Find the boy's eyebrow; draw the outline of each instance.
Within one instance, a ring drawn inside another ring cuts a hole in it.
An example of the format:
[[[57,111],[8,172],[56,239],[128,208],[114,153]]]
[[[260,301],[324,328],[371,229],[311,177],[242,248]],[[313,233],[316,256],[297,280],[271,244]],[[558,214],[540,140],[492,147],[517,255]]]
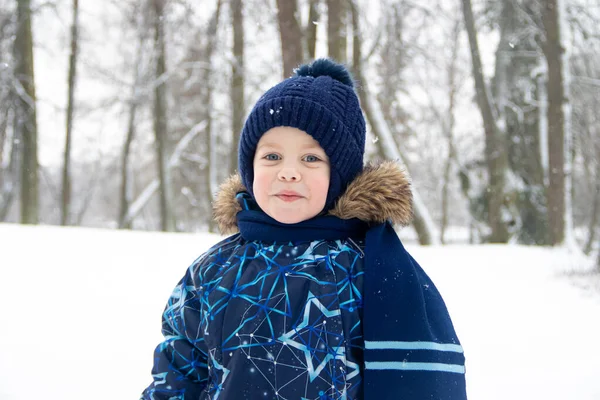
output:
[[[257,149],[263,147],[280,147],[277,142],[273,141],[273,142],[266,141],[262,143],[260,143],[257,147]]]
[[[307,143],[300,148],[305,149],[315,149],[320,150],[324,152],[324,149],[317,143]]]
[[[319,151],[325,152],[323,148],[317,143],[307,143],[299,147],[301,150],[312,149],[321,150]],[[268,147],[276,148],[280,148],[281,146],[280,144],[274,141],[270,142],[271,141],[265,141],[257,146],[257,150],[261,148]]]

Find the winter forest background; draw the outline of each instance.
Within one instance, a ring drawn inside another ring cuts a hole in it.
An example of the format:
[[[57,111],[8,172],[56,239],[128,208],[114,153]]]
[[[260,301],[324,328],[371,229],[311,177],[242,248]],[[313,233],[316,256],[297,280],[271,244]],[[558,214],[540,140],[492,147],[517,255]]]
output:
[[[396,159],[407,168],[413,180],[415,197],[414,238],[424,245],[457,241],[577,247],[600,262],[600,174],[600,4],[595,0],[463,0],[418,2],[409,0],[102,0],[0,0],[0,221],[22,223],[191,232],[216,230],[211,220],[211,200],[220,182],[237,169],[236,144],[246,115],[261,94],[303,62],[327,55],[350,66],[368,122],[368,159]]]

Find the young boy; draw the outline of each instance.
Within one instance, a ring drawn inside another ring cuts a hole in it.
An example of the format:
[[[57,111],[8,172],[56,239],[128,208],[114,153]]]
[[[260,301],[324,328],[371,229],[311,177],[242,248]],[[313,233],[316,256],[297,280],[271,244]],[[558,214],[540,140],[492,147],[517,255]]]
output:
[[[463,352],[443,301],[430,279],[403,247],[391,223],[408,224],[411,218],[411,194],[408,179],[394,161],[363,167],[365,123],[349,71],[330,60],[321,59],[300,67],[294,76],[273,87],[259,99],[244,125],[239,146],[239,174],[223,184],[215,202],[215,217],[223,233],[239,232],[220,242],[193,263],[170,297],[163,315],[164,342],[156,348],[152,383],[144,392],[141,399],[221,399],[349,399],[466,400]]]

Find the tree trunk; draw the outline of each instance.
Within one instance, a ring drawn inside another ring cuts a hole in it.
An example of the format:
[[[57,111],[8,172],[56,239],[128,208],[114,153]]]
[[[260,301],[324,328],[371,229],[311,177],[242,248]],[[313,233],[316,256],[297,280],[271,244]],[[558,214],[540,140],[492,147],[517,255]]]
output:
[[[4,172],[3,171],[4,161],[3,157],[4,155],[4,151],[7,141],[7,131],[9,116],[9,107],[3,104],[0,108],[0,173]],[[5,101],[8,103],[8,99],[0,97],[0,100]]]
[[[138,109],[142,100],[142,87],[141,76],[142,72],[147,66],[143,65],[144,53],[144,43],[148,34],[143,15],[137,14],[136,20],[133,24],[138,33],[137,38],[136,58],[133,67],[133,82],[130,95],[126,136],[121,151],[121,160],[120,167],[121,183],[119,191],[119,213],[117,217],[117,225],[119,229],[132,229],[132,220],[127,220],[127,215],[129,211],[132,190],[130,179],[131,175],[129,162],[131,154],[131,148],[136,132],[136,121]]]
[[[38,166],[37,143],[36,102],[34,70],[33,45],[31,23],[31,9],[30,0],[17,0],[17,14],[18,26],[15,38],[14,50],[16,65],[15,73],[17,80],[17,102],[15,120],[16,137],[22,141],[21,150],[21,176],[20,189],[21,198],[20,221],[24,224],[38,224]]]
[[[129,193],[130,188],[129,177],[129,161],[131,146],[135,133],[135,122],[137,110],[136,100],[133,94],[129,108],[128,125],[125,142],[124,143],[121,154],[121,174],[120,199],[118,222],[118,229],[131,229],[131,221],[126,223],[125,218],[127,214],[130,202]]]
[[[598,244],[598,249],[599,249],[597,253],[596,265],[596,269],[600,274],[600,240]]]
[[[69,59],[68,84],[68,97],[66,117],[66,136],[63,166],[62,185],[62,200],[61,225],[68,225],[70,217],[71,193],[70,162],[73,123],[74,105],[74,95],[76,82],[78,46],[78,0],[73,0],[72,10],[73,16],[71,31],[71,53]]]
[[[14,141],[12,136],[7,135],[7,129],[9,118],[10,110],[7,104],[0,104],[0,111],[1,115],[0,120],[0,221],[4,221],[9,205],[13,198],[12,194],[14,193],[13,184],[15,178],[12,174],[10,168],[11,164],[10,160],[14,158],[13,153],[14,147],[12,143]],[[5,149],[8,149],[9,159],[8,163],[4,158]],[[8,104],[10,93],[3,100]]]
[[[352,47],[352,63],[353,69],[356,75],[357,80],[359,76],[363,76],[362,65],[362,41],[360,35],[360,25],[359,16],[358,5],[355,0],[349,0],[348,3],[349,6],[351,19],[353,36]]]
[[[18,181],[18,165],[17,155],[18,151],[17,138],[13,135],[11,138],[11,142],[9,145],[9,157],[8,164],[3,170],[3,175],[0,181],[0,221],[6,221],[7,216],[15,197],[16,192],[14,183]]]
[[[450,64],[448,70],[448,99],[447,122],[443,128],[445,132],[448,144],[448,156],[445,164],[442,191],[441,196],[442,200],[441,209],[442,213],[440,231],[440,243],[445,244],[445,235],[448,224],[449,192],[449,188],[452,166],[456,161],[457,156],[454,141],[454,134],[455,121],[454,112],[457,90],[458,90],[456,79],[459,44],[460,24],[457,19],[453,28],[452,43],[452,48]]]
[[[328,25],[327,29],[328,37],[328,56],[341,63],[346,63],[347,61],[346,53],[347,41],[346,35],[347,23],[347,15],[346,2],[343,0],[327,0],[328,14]]]
[[[230,0],[230,5],[232,17],[233,33],[233,54],[232,73],[231,90],[232,116],[232,149],[229,170],[231,175],[235,173],[238,167],[237,152],[237,148],[243,126],[245,113],[244,84],[244,33],[243,4],[241,0]]]
[[[537,85],[537,91],[539,107],[538,108],[538,116],[539,124],[538,133],[539,147],[542,181],[545,187],[548,187],[549,183],[548,140],[548,109],[547,86],[545,81],[546,77],[542,74],[539,74],[536,79]]]
[[[595,175],[596,179],[595,186],[595,194],[592,203],[592,209],[591,216],[588,227],[588,237],[584,249],[584,254],[590,254],[592,250],[592,246],[595,239],[595,234],[598,224],[598,220],[600,212],[600,159],[596,159],[596,168]]]
[[[499,21],[500,38],[496,51],[496,61],[492,87],[497,113],[497,124],[506,139],[507,167],[513,179],[505,186],[506,200],[505,205],[510,209],[514,227],[514,237],[520,244],[535,245],[548,245],[547,213],[540,146],[540,130],[543,126],[538,109],[544,108],[543,98],[538,98],[537,105],[530,89],[537,85],[533,71],[539,71],[540,53],[534,39],[534,29],[521,21],[525,17],[535,20],[537,14],[535,7],[531,7],[531,1],[519,2],[512,0],[502,0]]]
[[[501,0],[502,8],[499,22],[500,38],[495,55],[495,67],[493,85],[495,94],[494,101],[497,111],[496,116],[497,120],[496,124],[500,126],[500,130],[506,133],[506,112],[509,96],[509,87],[511,78],[508,73],[508,69],[511,62],[511,38],[515,32],[512,26],[515,12],[513,4],[513,0]],[[492,103],[489,107],[493,107]],[[476,32],[474,36],[476,38]]]
[[[308,54],[308,58],[311,60],[315,59],[316,53],[316,49],[317,31],[319,19],[320,17],[318,8],[319,0],[309,0],[309,14],[305,32],[306,46]]]
[[[72,221],[71,223],[77,226],[81,226],[85,215],[89,210],[90,205],[95,196],[94,195],[99,186],[98,184],[102,169],[101,161],[99,160],[95,162],[94,171],[89,174],[86,178],[86,187],[78,191],[81,195],[81,205],[78,211],[72,211]]]
[[[0,61],[0,221],[5,221],[7,215],[14,198],[15,188],[15,182],[20,181],[16,173],[14,159],[15,159],[14,130],[10,121],[14,121],[14,94],[10,82],[7,84],[3,77],[12,75],[13,72],[7,63],[3,65]],[[8,10],[4,12],[0,10],[0,39],[0,43],[7,43],[9,31],[12,31],[14,21]],[[0,56],[4,60],[5,58]]]
[[[462,0],[464,19],[470,45],[477,101],[483,121],[485,136],[485,150],[489,179],[489,184],[487,194],[488,222],[491,229],[491,234],[488,241],[494,243],[506,243],[508,239],[508,229],[502,217],[502,212],[504,201],[505,174],[507,166],[506,151],[506,146],[504,138],[504,133],[499,130],[496,124],[490,97],[484,80],[481,60],[477,40],[471,4],[471,0]]]
[[[217,189],[216,180],[216,168],[213,168],[213,163],[217,162],[215,136],[212,130],[212,120],[210,110],[212,107],[212,96],[213,88],[211,76],[212,70],[212,57],[216,44],[216,40],[222,0],[217,0],[217,4],[216,9],[210,21],[207,33],[208,40],[205,53],[207,62],[209,67],[205,72],[207,85],[203,102],[206,106],[207,111],[205,117],[206,123],[206,149],[207,165],[205,171],[205,188],[207,204],[212,204],[213,199],[213,195]],[[208,219],[208,228],[209,232],[216,232],[217,228],[212,214]]]
[[[135,124],[139,99],[139,71],[141,59],[142,45],[139,43],[137,59],[139,61],[134,65],[135,75],[133,86],[131,90],[131,97],[129,107],[128,121],[126,137],[121,154],[121,176],[120,199],[120,203],[118,221],[118,225],[119,229],[131,229],[131,221],[126,222],[126,217],[128,210],[130,201],[129,194],[130,190],[129,175],[129,160],[131,147],[135,134]]]
[[[301,64],[303,59],[302,42],[302,35],[299,23],[296,17],[297,9],[296,0],[277,0],[278,13],[277,14],[280,34],[283,65],[283,78],[290,77],[293,73],[294,68]]]
[[[165,77],[166,71],[165,41],[164,28],[164,0],[153,0],[154,12],[155,46],[156,65],[155,78],[156,80],[154,94],[154,113],[153,120],[157,158],[159,184],[161,229],[163,231],[174,231],[175,225],[173,214],[170,185],[171,186],[169,169],[167,165],[167,106]]]
[[[562,44],[562,37],[565,33],[567,26],[562,26],[560,22],[561,17],[560,0],[548,0],[542,3],[542,19],[545,32],[545,40],[542,47],[548,66],[547,90],[548,98],[548,119],[549,185],[547,193],[548,199],[548,210],[550,237],[550,243],[554,246],[563,244],[566,238],[567,222],[566,215],[568,211],[567,201],[570,194],[570,185],[568,188],[566,165],[570,156],[569,141],[568,142],[570,126],[566,113],[569,106],[568,89],[568,82],[564,82],[568,67],[568,60],[565,56],[566,49]]]

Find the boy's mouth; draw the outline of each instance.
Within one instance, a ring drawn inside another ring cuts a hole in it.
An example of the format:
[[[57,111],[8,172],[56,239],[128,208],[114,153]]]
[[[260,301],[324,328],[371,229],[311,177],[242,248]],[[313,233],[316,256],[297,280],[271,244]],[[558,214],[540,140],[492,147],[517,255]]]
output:
[[[302,196],[296,192],[292,191],[285,190],[278,193],[275,196],[285,202],[292,202],[300,199],[304,197]]]

